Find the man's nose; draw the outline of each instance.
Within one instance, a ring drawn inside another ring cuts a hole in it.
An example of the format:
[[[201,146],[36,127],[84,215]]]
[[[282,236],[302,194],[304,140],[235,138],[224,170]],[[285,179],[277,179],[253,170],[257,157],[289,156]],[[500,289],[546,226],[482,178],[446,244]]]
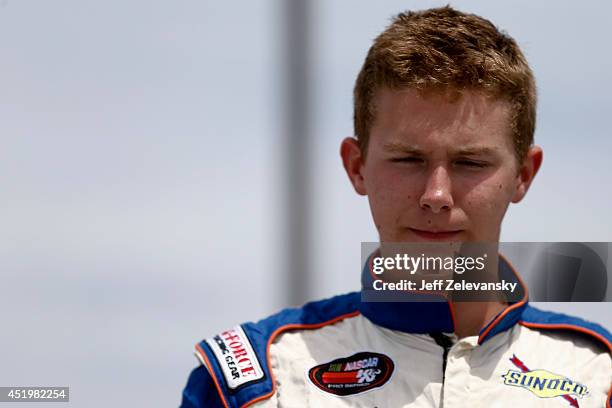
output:
[[[443,210],[450,210],[454,204],[452,196],[451,185],[452,184],[448,172],[442,165],[432,170],[427,178],[424,191],[420,199],[420,204],[421,208],[430,210],[436,214]]]

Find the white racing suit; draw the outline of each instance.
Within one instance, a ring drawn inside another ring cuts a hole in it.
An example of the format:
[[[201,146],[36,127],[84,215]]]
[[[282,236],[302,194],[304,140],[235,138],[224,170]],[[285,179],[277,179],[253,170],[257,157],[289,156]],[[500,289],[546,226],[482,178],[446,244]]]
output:
[[[455,335],[452,309],[448,302],[364,302],[359,292],[339,296],[281,312],[257,323],[245,323],[196,344],[196,355],[202,364],[192,372],[183,394],[181,408],[249,407],[258,408],[318,407],[408,408],[453,407],[610,407],[612,376],[612,336],[599,325],[565,315],[541,311],[528,305],[526,288],[521,286],[522,300],[509,305],[475,336],[458,339]],[[511,267],[504,261],[500,261],[500,270],[520,282]],[[362,283],[371,276],[367,266],[362,276]]]

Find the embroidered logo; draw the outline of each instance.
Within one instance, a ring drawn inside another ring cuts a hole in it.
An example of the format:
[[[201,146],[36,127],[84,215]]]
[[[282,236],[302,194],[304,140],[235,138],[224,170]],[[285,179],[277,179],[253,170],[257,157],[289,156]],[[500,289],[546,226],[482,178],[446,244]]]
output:
[[[342,396],[355,395],[376,388],[383,386],[390,378],[394,369],[394,362],[387,356],[379,353],[367,352],[360,352],[348,357],[336,359],[332,361],[312,367],[308,372],[308,377],[315,386],[324,391],[335,395]]]
[[[561,397],[568,401],[571,407],[579,408],[578,401],[572,395],[579,398],[587,396],[589,392],[587,387],[566,377],[541,369],[533,370],[529,370],[525,364],[517,357],[514,355],[510,360],[520,371],[514,370],[510,370],[502,376],[505,385],[520,387],[530,391],[539,398],[548,398]]]
[[[234,390],[243,385],[262,379],[264,375],[262,368],[248,338],[240,325],[236,327],[223,332],[206,341],[213,352],[223,373],[229,389]]]

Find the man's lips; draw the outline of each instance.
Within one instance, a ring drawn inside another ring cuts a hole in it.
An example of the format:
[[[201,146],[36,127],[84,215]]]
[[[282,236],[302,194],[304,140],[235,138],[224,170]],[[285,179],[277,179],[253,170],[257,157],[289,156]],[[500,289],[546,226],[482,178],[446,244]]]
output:
[[[409,228],[414,234],[422,238],[430,240],[447,240],[452,239],[459,235],[463,230],[421,230],[413,228]]]

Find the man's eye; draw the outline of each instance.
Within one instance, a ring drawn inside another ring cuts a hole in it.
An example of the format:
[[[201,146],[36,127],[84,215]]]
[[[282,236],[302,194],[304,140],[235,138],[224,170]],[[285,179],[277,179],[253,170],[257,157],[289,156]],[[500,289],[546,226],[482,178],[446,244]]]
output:
[[[423,163],[423,159],[418,157],[400,157],[396,158],[392,158],[391,160],[392,162],[401,163],[417,163],[415,164]]]
[[[469,160],[459,160],[455,162],[457,163],[455,164],[462,166],[474,168],[482,168],[487,167],[488,163],[484,162]]]

